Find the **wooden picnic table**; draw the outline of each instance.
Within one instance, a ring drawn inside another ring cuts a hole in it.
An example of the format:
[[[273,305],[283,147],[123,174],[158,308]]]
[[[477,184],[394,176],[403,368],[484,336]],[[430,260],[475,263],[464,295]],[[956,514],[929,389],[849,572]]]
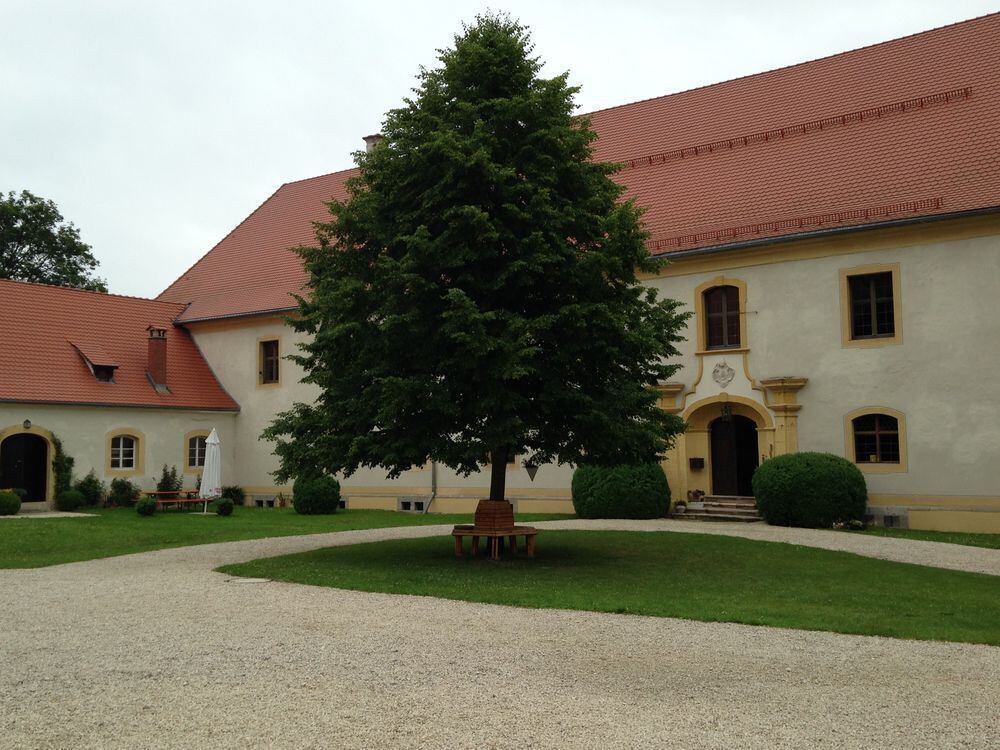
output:
[[[179,507],[192,504],[200,504],[206,502],[203,498],[198,497],[199,489],[180,489],[182,490],[170,491],[147,490],[142,493],[146,496],[155,498],[159,509],[171,504],[175,504]]]

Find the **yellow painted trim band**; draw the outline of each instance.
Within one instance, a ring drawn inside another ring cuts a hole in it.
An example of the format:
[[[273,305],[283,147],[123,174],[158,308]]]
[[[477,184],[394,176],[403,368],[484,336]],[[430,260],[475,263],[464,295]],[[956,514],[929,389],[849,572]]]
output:
[[[777,237],[775,244],[752,248],[743,248],[701,255],[671,258],[669,254],[665,256],[669,263],[657,274],[639,274],[639,278],[645,280],[715,272],[722,273],[741,268],[900,248],[982,237],[1000,234],[1000,215],[986,215],[923,223],[905,226],[875,229],[783,242]]]
[[[980,508],[984,510],[1000,510],[1000,497],[992,496],[925,495],[870,494],[869,499],[869,507],[898,507],[921,506]]]

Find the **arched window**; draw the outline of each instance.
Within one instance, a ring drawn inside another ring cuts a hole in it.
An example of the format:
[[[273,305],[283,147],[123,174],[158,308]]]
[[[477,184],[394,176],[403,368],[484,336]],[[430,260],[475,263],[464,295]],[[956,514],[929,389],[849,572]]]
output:
[[[852,419],[854,443],[855,462],[860,464],[875,463],[899,464],[901,459],[899,422],[896,417],[880,413],[870,413]]]
[[[740,331],[739,289],[735,286],[726,285],[713,287],[704,292],[705,328],[706,349],[720,349],[737,348],[741,347]]]
[[[130,435],[117,435],[111,438],[110,464],[110,468],[116,470],[131,470],[136,468],[137,447],[138,439]]]
[[[206,435],[197,435],[189,438],[187,444],[187,467],[191,469],[203,468],[205,464],[206,446]]]

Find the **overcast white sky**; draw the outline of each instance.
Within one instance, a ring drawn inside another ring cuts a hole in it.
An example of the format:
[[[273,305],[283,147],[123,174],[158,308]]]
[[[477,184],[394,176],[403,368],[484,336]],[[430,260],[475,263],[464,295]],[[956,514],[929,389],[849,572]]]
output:
[[[672,2],[666,0],[454,2],[309,2],[304,0],[131,2],[0,0],[0,192],[27,190],[53,200],[93,248],[112,292],[153,297],[230,231],[282,183],[350,167],[362,136],[378,130],[384,113],[408,94],[420,65],[434,64],[434,49],[448,45],[461,24],[485,8],[506,10],[531,27],[548,75],[570,70],[572,82],[581,85],[580,111],[591,111],[807,60],[997,11],[997,0],[840,0],[834,4],[794,1]]]

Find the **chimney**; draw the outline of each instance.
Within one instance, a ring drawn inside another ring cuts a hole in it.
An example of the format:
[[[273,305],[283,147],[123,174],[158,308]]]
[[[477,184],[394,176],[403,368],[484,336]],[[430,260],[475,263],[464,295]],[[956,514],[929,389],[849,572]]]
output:
[[[151,383],[159,394],[169,392],[167,385],[167,348],[166,329],[150,325],[147,329],[149,333],[148,344],[148,352],[147,375]]]
[[[377,144],[383,140],[384,136],[377,133],[363,137],[363,139],[366,145],[366,152],[371,152],[377,145]]]

